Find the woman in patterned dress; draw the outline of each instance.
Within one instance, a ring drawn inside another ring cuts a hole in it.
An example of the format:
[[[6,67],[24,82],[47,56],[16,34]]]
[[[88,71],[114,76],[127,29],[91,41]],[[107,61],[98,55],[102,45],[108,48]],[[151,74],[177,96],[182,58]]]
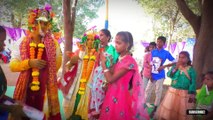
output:
[[[115,38],[115,46],[116,50],[120,55],[119,60],[112,69],[107,69],[106,65],[104,64],[106,60],[104,56],[101,57],[102,65],[101,63],[104,73],[105,77],[108,83],[108,87],[107,89],[105,98],[102,107],[100,116],[99,120],[111,120],[109,119],[118,120],[142,120],[140,119],[148,120],[149,118],[147,111],[144,108],[144,95],[143,84],[138,70],[138,66],[136,62],[129,52],[133,45],[133,38],[130,32],[118,32]]]

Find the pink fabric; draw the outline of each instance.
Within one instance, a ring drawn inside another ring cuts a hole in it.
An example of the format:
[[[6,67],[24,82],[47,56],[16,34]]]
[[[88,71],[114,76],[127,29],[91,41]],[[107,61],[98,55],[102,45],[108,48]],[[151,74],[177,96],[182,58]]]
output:
[[[114,71],[118,71],[122,68],[125,68],[130,70],[123,76],[113,83],[109,84],[101,111],[100,120],[144,120],[149,120],[149,117],[147,112],[144,108],[144,94],[142,81],[138,71],[138,67],[136,61],[129,55],[128,54],[125,58],[120,61],[116,63]],[[132,89],[128,90],[131,77],[132,79]]]
[[[150,52],[146,54],[145,53],[143,64],[143,76],[147,78],[150,78],[151,76],[151,68],[150,64],[151,60],[151,52]]]
[[[189,103],[188,101],[191,96],[188,94],[188,90],[183,90],[170,87],[169,87],[161,104],[158,108],[155,118],[158,120],[192,120],[193,118],[193,116],[191,115],[187,115],[186,113],[187,109],[193,109],[194,105],[194,103]]]

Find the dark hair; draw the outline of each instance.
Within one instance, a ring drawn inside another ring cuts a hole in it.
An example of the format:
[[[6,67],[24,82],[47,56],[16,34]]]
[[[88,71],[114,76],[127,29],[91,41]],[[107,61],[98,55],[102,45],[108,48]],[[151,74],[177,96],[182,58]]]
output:
[[[166,37],[162,36],[160,36],[156,39],[159,40],[160,40],[164,42],[165,44],[166,42]]]
[[[0,39],[1,40],[5,40],[6,38],[6,31],[1,25],[0,28],[0,37],[3,39]]]
[[[151,42],[150,41],[149,46],[152,45],[155,47],[156,47],[156,43],[155,42]]]
[[[186,51],[182,51],[178,54],[182,54],[184,55],[188,58],[189,62],[188,60],[187,65],[190,65],[191,66],[190,54]]]
[[[207,72],[202,74],[201,77],[201,82],[204,82],[205,78],[205,75],[210,75],[210,76],[213,80],[213,71],[209,71]]]
[[[204,75],[211,75],[212,79],[213,77],[213,71],[209,71]]]
[[[148,53],[149,51],[149,47],[148,45],[145,49]]]
[[[127,31],[120,31],[122,32],[118,32],[116,36],[122,36],[123,37],[122,41],[126,42],[124,43],[129,43],[128,51],[129,49],[130,51],[133,45],[133,37],[131,33]]]
[[[1,25],[0,28],[0,33],[6,33],[6,31]]]
[[[111,39],[111,34],[109,30],[107,29],[101,29],[100,31],[104,33],[107,37],[110,37],[109,42]]]

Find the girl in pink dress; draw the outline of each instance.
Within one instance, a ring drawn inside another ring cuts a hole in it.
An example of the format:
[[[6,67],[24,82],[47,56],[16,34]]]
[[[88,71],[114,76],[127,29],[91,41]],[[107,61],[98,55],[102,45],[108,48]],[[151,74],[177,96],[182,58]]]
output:
[[[112,69],[107,69],[106,65],[105,64],[106,60],[104,56],[101,56],[102,66],[107,83],[108,87],[106,93],[106,94],[101,111],[100,118],[98,119],[103,120],[149,120],[149,117],[147,112],[144,108],[144,95],[143,84],[138,70],[138,66],[136,62],[132,56],[131,56],[129,51],[133,45],[133,39],[131,33],[127,32],[120,32],[116,34],[115,42],[115,46],[116,50],[120,55],[119,60]]]

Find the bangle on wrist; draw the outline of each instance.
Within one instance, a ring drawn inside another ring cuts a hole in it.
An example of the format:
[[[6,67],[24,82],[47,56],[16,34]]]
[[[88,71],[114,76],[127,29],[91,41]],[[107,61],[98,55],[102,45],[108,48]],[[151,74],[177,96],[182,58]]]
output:
[[[110,69],[106,69],[102,71],[105,73],[109,71],[109,70]]]

